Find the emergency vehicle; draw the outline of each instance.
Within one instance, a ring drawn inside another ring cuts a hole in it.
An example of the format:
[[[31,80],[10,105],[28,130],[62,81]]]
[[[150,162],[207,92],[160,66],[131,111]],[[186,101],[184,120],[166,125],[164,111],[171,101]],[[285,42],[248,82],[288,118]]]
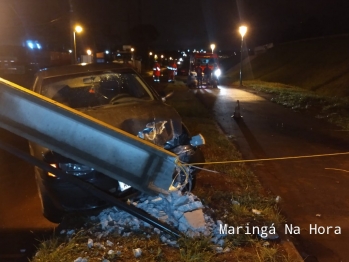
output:
[[[195,53],[190,56],[190,68],[189,73],[191,72],[195,72],[195,67],[200,66],[202,70],[203,73],[206,66],[207,64],[209,68],[210,68],[212,73],[210,81],[213,86],[213,87],[217,87],[221,73],[221,70],[219,64],[218,55],[214,53]],[[207,83],[206,81],[206,85],[209,85],[208,81]]]

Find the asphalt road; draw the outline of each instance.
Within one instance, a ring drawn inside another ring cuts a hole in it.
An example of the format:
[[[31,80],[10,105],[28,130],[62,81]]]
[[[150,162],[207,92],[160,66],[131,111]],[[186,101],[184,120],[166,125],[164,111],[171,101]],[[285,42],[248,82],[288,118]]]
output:
[[[349,155],[290,159],[258,162],[250,165],[258,176],[264,186],[277,196],[281,196],[281,206],[289,227],[293,226],[292,235],[283,227],[279,232],[292,241],[305,261],[319,261],[323,262],[349,261],[349,189]],[[277,105],[247,89],[236,87],[219,86],[219,89],[198,89],[192,90],[206,106],[211,109],[224,132],[234,139],[245,159],[262,159],[329,154],[348,151],[348,131],[341,131],[336,127],[314,117]],[[237,121],[231,118],[237,104],[236,100],[240,100],[240,112],[243,118]]]
[[[51,236],[57,225],[49,222],[42,216],[40,202],[34,178],[34,169],[32,165],[1,149],[0,150],[0,210],[0,262],[14,261],[18,262],[27,261],[35,252],[40,240],[46,239]],[[5,142],[14,146],[21,150],[28,152],[28,144],[26,140],[3,129],[0,129],[0,139]]]

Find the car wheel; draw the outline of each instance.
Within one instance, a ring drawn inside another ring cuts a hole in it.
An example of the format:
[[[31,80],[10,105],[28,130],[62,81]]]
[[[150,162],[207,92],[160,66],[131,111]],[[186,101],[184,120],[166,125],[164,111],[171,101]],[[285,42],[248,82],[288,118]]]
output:
[[[53,223],[58,223],[62,222],[65,212],[59,209],[55,206],[53,202],[49,197],[49,196],[45,194],[41,194],[41,200],[42,204],[43,216],[48,220]]]
[[[44,217],[48,220],[53,223],[59,223],[62,221],[65,214],[65,212],[57,208],[54,203],[48,195],[41,190],[39,188],[39,194],[41,202],[42,212]]]

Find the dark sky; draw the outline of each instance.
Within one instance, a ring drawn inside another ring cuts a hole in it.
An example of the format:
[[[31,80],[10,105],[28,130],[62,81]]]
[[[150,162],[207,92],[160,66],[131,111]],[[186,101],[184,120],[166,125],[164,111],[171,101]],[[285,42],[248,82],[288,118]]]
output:
[[[157,40],[149,43],[150,48],[156,47],[164,49],[193,48],[209,48],[210,43],[215,43],[218,49],[237,49],[241,39],[237,31],[240,24],[245,23],[249,28],[245,40],[251,47],[272,42],[281,42],[310,37],[335,34],[348,33],[349,0],[333,0],[329,1],[313,0],[283,0],[279,1],[271,0],[71,0],[74,4],[74,12],[75,18],[85,29],[83,33],[77,37],[79,44],[93,48],[111,48],[116,45],[133,44],[129,31],[140,23],[154,26],[159,34]],[[0,0],[0,44],[16,41],[20,42],[27,38],[37,39],[52,48],[70,48],[69,15],[69,0]]]

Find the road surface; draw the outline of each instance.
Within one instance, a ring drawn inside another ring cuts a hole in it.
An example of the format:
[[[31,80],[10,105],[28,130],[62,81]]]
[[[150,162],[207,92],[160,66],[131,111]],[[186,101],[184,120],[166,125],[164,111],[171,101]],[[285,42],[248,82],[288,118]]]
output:
[[[281,234],[289,233],[284,236],[293,241],[305,261],[319,261],[323,262],[349,261],[349,163],[349,155],[334,156],[267,161],[250,164],[264,186],[282,199],[281,205],[289,227],[281,229]],[[264,159],[300,156],[306,156],[347,152],[349,139],[348,131],[341,131],[336,127],[314,117],[282,107],[254,93],[250,90],[237,87],[219,86],[219,89],[196,89],[192,90],[196,95],[214,114],[219,124],[225,133],[234,139],[245,159]],[[237,104],[236,100],[240,100],[240,112],[243,118],[238,121],[231,118]],[[293,225],[292,235],[287,230]]]
[[[35,251],[35,247],[39,244],[38,240],[46,239],[51,236],[57,225],[51,223],[44,218],[41,212],[40,200],[38,195],[34,175],[34,167],[30,164],[5,151],[0,148],[0,167],[1,165],[0,175],[0,262],[6,262],[14,261],[17,262],[28,261],[27,257],[31,257]],[[0,129],[0,139],[24,151],[28,152],[28,144],[26,140],[11,133],[3,129]]]

